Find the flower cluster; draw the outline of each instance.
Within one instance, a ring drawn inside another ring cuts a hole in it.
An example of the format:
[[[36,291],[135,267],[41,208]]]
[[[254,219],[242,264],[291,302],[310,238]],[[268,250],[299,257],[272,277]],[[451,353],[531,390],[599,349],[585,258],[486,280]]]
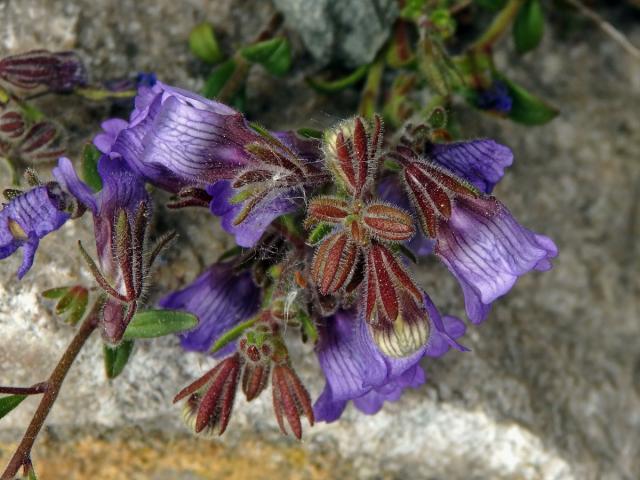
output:
[[[0,213],[0,255],[4,258],[20,247],[25,251],[19,277],[30,268],[39,239],[86,211],[93,213],[96,235],[97,263],[81,248],[99,287],[105,292],[103,336],[117,345],[144,295],[150,265],[169,237],[153,249],[146,246],[153,201],[144,186],[148,183],[173,194],[169,208],[204,207],[220,219],[224,229],[235,237],[237,246],[182,290],[164,296],[159,303],[164,308],[188,311],[200,317],[198,327],[180,336],[184,349],[213,353],[221,362],[178,394],[175,401],[186,400],[185,415],[196,432],[225,432],[239,387],[250,402],[271,386],[274,413],[282,432],[302,436],[301,417],[328,422],[339,418],[349,401],[366,414],[376,413],[386,401],[397,401],[406,388],[414,388],[426,382],[421,359],[441,356],[450,349],[467,350],[456,341],[466,332],[463,320],[442,314],[413,277],[409,265],[416,256],[435,254],[460,283],[469,320],[476,324],[486,319],[493,302],[511,289],[518,277],[532,270],[547,270],[558,251],[552,241],[523,227],[491,192],[513,159],[510,149],[489,139],[441,143],[442,134],[427,125],[411,126],[396,144],[385,137],[382,119],[375,116],[371,122],[356,116],[319,135],[272,131],[248,122],[240,113],[222,104],[158,82],[140,87],[130,119],[108,119],[93,142],[102,154],[97,167],[103,186],[97,193],[79,179],[69,159],[61,158],[53,174],[57,180],[25,192],[9,191],[9,202]],[[283,332],[297,328],[303,341],[312,342],[327,383],[314,404],[296,371],[290,344],[295,336]]]

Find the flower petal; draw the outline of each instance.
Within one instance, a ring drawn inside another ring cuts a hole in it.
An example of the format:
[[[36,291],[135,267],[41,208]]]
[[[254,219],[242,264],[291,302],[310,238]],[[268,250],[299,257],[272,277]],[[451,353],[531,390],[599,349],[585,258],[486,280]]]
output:
[[[93,192],[90,187],[80,180],[72,164],[71,160],[65,157],[61,157],[58,161],[58,165],[53,170],[54,178],[62,185],[81,203],[93,212],[97,214],[97,204]]]
[[[469,182],[485,193],[491,193],[494,187],[500,180],[504,174],[504,169],[513,163],[513,154],[509,148],[490,139],[481,139],[479,140],[465,141],[446,144],[434,144],[427,154],[434,162]]]
[[[216,340],[227,330],[238,323],[247,319],[256,312],[260,301],[260,290],[253,282],[250,272],[234,273],[232,263],[215,263],[193,282],[185,288],[169,295],[160,300],[159,305],[165,308],[185,310],[198,316],[200,321],[198,327],[188,333],[181,335],[181,345],[188,351],[208,351]],[[218,352],[215,356],[222,356],[226,355],[235,349],[235,342]]]
[[[491,302],[508,292],[515,283],[518,277],[531,270],[545,270],[550,268],[550,259],[557,255],[557,246],[548,238],[534,233],[520,225],[503,205],[494,199],[459,199],[449,221],[441,225],[436,246],[436,253],[462,285],[467,313],[472,322],[479,323],[485,319]]]
[[[295,211],[297,207],[296,196],[300,198],[297,188],[290,191],[274,191],[271,196],[266,198],[248,214],[247,218],[237,225],[234,225],[234,221],[243,208],[243,203],[230,203],[236,191],[228,180],[221,180],[207,187],[206,191],[213,197],[209,207],[214,215],[220,216],[223,229],[236,237],[236,243],[240,246],[249,248],[254,246],[274,219],[282,215]]]
[[[53,192],[49,186],[40,186],[14,198],[0,211],[0,259],[6,258],[15,252],[18,248],[23,247],[23,262],[18,271],[19,280],[25,275],[32,265],[37,247],[40,239],[63,225],[70,217],[69,213],[62,209],[63,203],[61,198],[58,194]]]

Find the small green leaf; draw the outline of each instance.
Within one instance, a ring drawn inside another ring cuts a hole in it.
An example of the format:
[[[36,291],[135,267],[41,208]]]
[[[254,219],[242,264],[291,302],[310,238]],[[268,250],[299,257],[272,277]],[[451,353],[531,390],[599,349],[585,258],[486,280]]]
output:
[[[25,395],[11,395],[9,396],[5,396],[0,398],[0,420],[9,413],[21,403],[27,396]]]
[[[307,239],[307,244],[312,246],[318,243],[324,238],[333,230],[333,226],[330,224],[321,222],[317,225],[314,228],[310,233]]]
[[[136,90],[130,90],[114,91],[98,88],[89,87],[81,88],[83,87],[74,89],[74,93],[84,98],[95,101],[101,101],[125,98],[131,98],[135,96],[137,92]]]
[[[8,92],[4,89],[1,86],[0,88],[0,106],[3,106],[10,101],[10,96]]]
[[[304,338],[311,341],[311,343],[315,344],[318,338],[318,332],[314,323],[310,317],[303,311],[299,310],[297,313],[297,317],[301,325]]]
[[[239,324],[223,333],[214,344],[209,352],[214,354],[231,342],[239,338],[243,333],[246,330],[254,325],[257,319],[257,316]]]
[[[28,475],[27,480],[38,480],[38,478],[32,465],[29,469],[28,471]]]
[[[55,288],[49,289],[43,292],[42,291],[42,296],[46,298],[51,300],[60,298],[64,296],[70,289],[70,287],[57,287]]]
[[[107,378],[113,379],[121,374],[128,361],[134,346],[134,341],[130,340],[124,340],[121,344],[114,348],[113,348],[104,343],[103,348],[105,371]]]
[[[217,97],[233,74],[237,66],[234,59],[230,59],[217,66],[207,78],[205,84],[203,91],[203,95],[208,98],[212,98]]]
[[[541,5],[539,0],[527,0],[518,13],[513,25],[513,36],[517,52],[521,54],[528,52],[538,46],[542,38],[544,29],[544,19]]]
[[[318,92],[323,93],[332,93],[343,90],[348,87],[354,85],[362,79],[363,79],[369,68],[368,64],[359,67],[350,74],[342,78],[330,81],[312,77],[307,77],[307,83]]]
[[[233,258],[241,254],[243,250],[243,248],[239,246],[236,245],[222,253],[218,258],[217,262],[222,262],[231,258]]]
[[[44,119],[45,117],[44,113],[34,106],[25,102],[24,102],[19,105],[26,119],[33,123],[38,122]]]
[[[257,63],[265,67],[272,75],[281,76],[287,73],[291,66],[291,53],[289,43],[287,39],[282,37],[277,37],[250,45],[241,49],[241,53],[245,59],[253,63]]]
[[[322,131],[316,129],[303,127],[295,131],[300,136],[304,138],[313,139],[322,139],[323,133]]]
[[[475,0],[475,3],[481,7],[490,11],[495,12],[502,9],[506,4],[507,0]]]
[[[101,155],[100,151],[91,143],[87,143],[83,149],[81,169],[83,179],[91,188],[95,192],[102,190],[102,180],[98,172],[98,161]]]
[[[408,0],[404,2],[404,6],[400,12],[400,17],[407,20],[414,20],[418,19],[423,12],[427,4],[427,0]]]
[[[517,122],[527,125],[541,125],[548,122],[558,115],[559,111],[554,107],[538,97],[530,93],[522,87],[503,77],[500,78],[507,86],[509,95],[512,99],[512,106],[510,111],[507,116]]]
[[[199,320],[196,316],[186,312],[169,310],[148,310],[135,314],[124,333],[123,340],[131,340],[141,338],[153,338],[176,333],[191,329],[197,326]]]
[[[207,23],[203,23],[193,28],[189,37],[189,44],[191,52],[202,61],[210,63],[216,63],[221,61],[223,56],[215,37],[215,33],[212,26]]]

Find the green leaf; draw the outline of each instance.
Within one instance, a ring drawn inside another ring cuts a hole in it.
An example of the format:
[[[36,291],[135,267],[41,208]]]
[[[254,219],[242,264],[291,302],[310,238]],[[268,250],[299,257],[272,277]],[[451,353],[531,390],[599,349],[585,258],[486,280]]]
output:
[[[424,10],[428,0],[408,0],[404,2],[404,6],[400,12],[400,17],[407,20],[414,20],[418,19]]]
[[[213,28],[209,23],[203,23],[193,28],[189,36],[189,46],[191,51],[196,57],[205,62],[212,63],[217,63],[221,61],[223,57],[222,53],[217,42]]]
[[[101,101],[125,98],[131,98],[135,96],[137,92],[136,90],[130,90],[114,91],[98,88],[89,87],[81,88],[83,87],[74,89],[74,93],[84,98],[95,101]]]
[[[100,151],[91,143],[87,143],[84,148],[82,154],[82,158],[81,171],[83,179],[91,188],[95,192],[102,190],[102,180],[98,172],[98,161],[101,155]]]
[[[0,398],[0,420],[9,413],[21,403],[27,396],[25,395],[11,395],[9,396],[5,396]]]
[[[169,310],[148,310],[135,314],[124,333],[123,340],[129,340],[141,338],[153,338],[176,333],[194,328],[198,323],[198,319],[196,316],[186,312]]]
[[[233,74],[237,66],[234,59],[229,59],[216,67],[206,80],[202,94],[207,98],[213,98],[219,95],[220,92]]]
[[[521,54],[528,52],[538,46],[542,38],[544,29],[544,19],[541,5],[539,0],[527,0],[518,13],[513,25],[513,36],[517,52]]]
[[[126,340],[116,347],[114,348],[104,344],[103,348],[105,371],[107,378],[113,379],[121,374],[129,359],[134,346],[134,341],[130,340]]]
[[[309,235],[307,239],[307,243],[312,246],[317,244],[324,238],[333,230],[333,226],[330,224],[322,222],[316,225]]]
[[[60,298],[64,296],[70,289],[70,287],[58,287],[50,289],[49,289],[42,292],[42,296],[46,298],[51,300]]]
[[[307,77],[307,83],[318,92],[323,93],[333,93],[342,90],[359,82],[366,74],[369,68],[368,64],[359,67],[350,74],[342,78],[330,81],[312,77]]]
[[[475,3],[481,7],[490,11],[495,12],[502,9],[506,4],[507,0],[475,0]]]
[[[1,86],[0,88],[0,106],[3,106],[10,101],[10,96],[8,92],[4,89]]]
[[[316,129],[303,127],[295,131],[300,136],[304,138],[313,139],[322,139],[323,135],[322,131]]]
[[[282,37],[278,37],[256,43],[243,48],[240,51],[244,58],[253,63],[257,63],[263,66],[272,74],[277,76],[281,76],[287,73],[291,66],[291,53],[289,43],[287,39]]]
[[[314,345],[318,338],[318,332],[314,323],[310,317],[308,316],[306,312],[299,310],[297,313],[297,317],[300,322],[305,340],[310,340]]]
[[[243,333],[246,330],[254,325],[258,317],[253,318],[239,324],[223,333],[214,344],[211,349],[209,353],[215,353],[231,342],[239,338]]]
[[[512,99],[512,107],[507,116],[517,122],[527,125],[541,125],[548,122],[558,115],[559,111],[554,107],[538,97],[530,93],[522,87],[503,77],[501,79],[507,87],[509,95]]]

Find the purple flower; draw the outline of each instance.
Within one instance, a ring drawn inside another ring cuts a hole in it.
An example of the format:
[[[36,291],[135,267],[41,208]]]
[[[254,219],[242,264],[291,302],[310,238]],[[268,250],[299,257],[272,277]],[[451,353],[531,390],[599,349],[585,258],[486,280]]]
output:
[[[174,192],[187,185],[203,187],[220,179],[232,178],[236,172],[248,163],[249,157],[243,146],[259,137],[249,126],[241,114],[223,104],[199,96],[187,91],[156,82],[152,87],[141,87],[135,101],[135,108],[126,127],[119,130],[110,145],[104,141],[105,136],[99,136],[97,147],[113,156],[121,156],[133,170],[151,183]],[[114,131],[108,123],[105,135],[112,137]]]
[[[426,344],[412,355],[402,358],[394,358],[386,356],[380,352],[370,334],[370,330],[362,314],[358,315],[354,312],[341,310],[326,320],[326,325],[322,328],[318,352],[319,361],[326,378],[325,388],[314,405],[315,419],[331,422],[339,418],[350,399],[358,409],[368,414],[373,414],[379,411],[385,401],[397,401],[405,389],[418,387],[425,382],[425,374],[418,362],[425,356],[437,357],[444,354],[452,346],[461,350],[466,350],[454,340],[465,333],[464,323],[457,318],[446,316],[443,320],[428,296],[424,293],[424,309],[430,323],[430,337]]]
[[[549,238],[533,233],[517,223],[506,208],[494,198],[487,195],[501,178],[505,167],[512,163],[512,155],[509,149],[490,140],[477,140],[433,146],[428,154],[430,160],[402,155],[398,157],[404,168],[403,177],[407,192],[419,217],[423,233],[436,241],[435,252],[459,281],[463,290],[467,314],[473,323],[478,323],[486,319],[492,302],[509,291],[519,276],[531,270],[545,270],[551,268],[550,259],[557,255],[557,248]]]
[[[78,177],[69,159],[64,157],[60,159],[58,165],[53,172],[55,177],[81,203],[93,213],[98,263],[102,274],[114,289],[123,297],[131,298],[126,313],[122,301],[110,295],[105,306],[102,325],[105,338],[109,341],[115,343],[119,341],[137,306],[135,302],[140,295],[141,291],[132,292],[125,280],[131,277],[131,272],[124,272],[114,253],[115,227],[121,212],[126,212],[129,232],[135,232],[138,227],[135,223],[139,209],[145,209],[147,219],[150,215],[149,198],[143,180],[129,169],[122,159],[103,155],[98,162],[98,172],[102,180],[103,187],[101,191],[95,194]],[[146,273],[144,265],[139,265],[137,269],[143,269],[142,278]],[[141,286],[135,284],[132,288],[141,290]],[[129,263],[135,263],[136,259],[129,259]],[[131,248],[130,255],[134,254]]]
[[[434,162],[470,183],[483,192],[489,194],[504,175],[504,169],[512,165],[513,161],[513,154],[509,148],[489,139],[480,139],[478,140],[464,141],[445,144],[431,144],[426,152],[428,157]]]
[[[0,61],[0,78],[9,83],[21,89],[30,90],[43,86],[53,92],[69,92],[77,86],[84,86],[87,82],[87,74],[83,62],[74,51],[52,52],[45,50],[34,50],[28,52],[6,57]]]
[[[37,187],[12,199],[9,203],[4,205],[0,213],[0,260],[12,255],[18,248],[23,247],[23,261],[17,273],[19,280],[25,275],[33,264],[35,253],[42,238],[53,231],[58,229],[71,217],[68,211],[68,199],[55,183]]]
[[[269,198],[265,198],[260,205],[253,209],[242,222],[236,224],[236,220],[244,208],[244,202],[234,203],[233,198],[236,191],[229,181],[223,180],[207,187],[207,193],[213,197],[210,203],[210,209],[213,214],[221,217],[221,225],[225,231],[235,236],[237,245],[247,248],[252,247],[256,244],[273,220],[282,215],[295,211],[299,206],[299,202],[296,201],[295,197],[301,198],[301,192],[282,192],[274,191]]]
[[[234,272],[233,262],[214,264],[187,287],[162,298],[158,304],[164,308],[184,310],[199,316],[199,324],[197,328],[181,336],[181,344],[186,350],[206,352],[211,349],[212,345],[223,333],[237,324],[249,318],[257,311],[260,301],[260,290],[253,282],[250,272],[246,271],[239,273]],[[235,342],[228,345],[218,352],[215,356],[224,356],[232,352],[235,348]]]
[[[551,268],[551,259],[557,256],[558,250],[552,240],[545,236],[533,233],[519,224],[503,204],[492,198],[458,198],[449,220],[440,224],[435,251],[462,286],[467,314],[472,322],[478,323],[486,319],[492,302],[509,291],[515,283],[518,277],[532,270],[544,271]]]
[[[475,99],[475,103],[478,108],[495,112],[501,114],[508,114],[512,108],[513,100],[509,94],[509,91],[506,85],[501,81],[494,81],[489,87],[478,92]]]

